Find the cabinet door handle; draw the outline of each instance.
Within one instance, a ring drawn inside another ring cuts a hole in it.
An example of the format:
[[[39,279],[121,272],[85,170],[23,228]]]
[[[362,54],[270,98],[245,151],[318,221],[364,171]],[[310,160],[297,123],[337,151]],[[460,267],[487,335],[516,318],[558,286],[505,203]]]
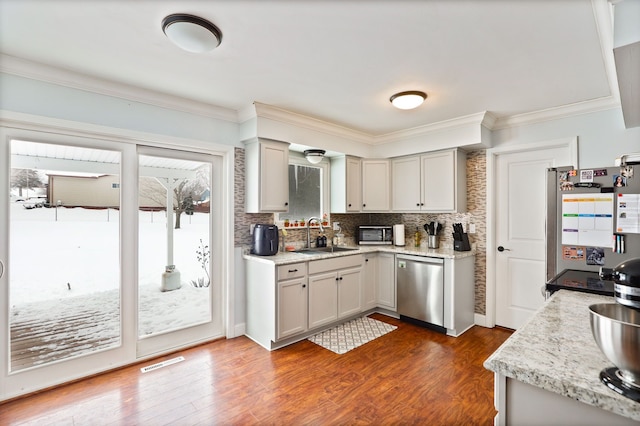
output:
[[[294,269],[292,270],[288,270],[289,273],[293,273],[298,271],[298,269]]]
[[[420,203],[420,206],[424,206],[424,203]]]
[[[302,288],[306,288],[306,284],[304,284],[303,283]]]
[[[365,262],[368,262],[369,260],[370,259],[365,259]]]
[[[419,208],[420,204],[421,203],[416,203],[416,207],[417,205]]]
[[[286,202],[284,204],[285,206],[289,206],[287,205],[290,203]]]
[[[350,203],[349,202],[348,207],[351,207],[353,205]]]
[[[363,204],[363,207],[366,207],[366,204]]]

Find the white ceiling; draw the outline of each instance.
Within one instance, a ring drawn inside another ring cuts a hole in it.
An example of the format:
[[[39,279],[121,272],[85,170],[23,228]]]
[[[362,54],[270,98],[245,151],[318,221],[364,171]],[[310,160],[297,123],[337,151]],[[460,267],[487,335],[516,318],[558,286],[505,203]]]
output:
[[[486,111],[500,118],[606,98],[615,97],[615,76],[608,75],[607,52],[602,46],[597,10],[606,10],[606,0],[371,0],[180,1],[156,0],[0,0],[0,53],[105,79],[239,111],[255,101],[324,120],[376,136]],[[206,54],[186,53],[169,42],[159,25],[164,17],[173,13],[192,13],[214,22],[224,33],[221,46]],[[402,111],[390,107],[389,96],[403,90],[421,90],[428,93],[428,100],[416,110]]]

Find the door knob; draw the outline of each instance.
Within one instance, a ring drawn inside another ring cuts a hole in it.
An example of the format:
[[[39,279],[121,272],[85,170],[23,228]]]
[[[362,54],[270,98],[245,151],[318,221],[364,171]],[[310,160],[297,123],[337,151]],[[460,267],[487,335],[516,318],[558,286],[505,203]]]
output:
[[[506,251],[510,251],[510,249],[507,249],[502,246],[498,246],[497,249],[500,252]]]

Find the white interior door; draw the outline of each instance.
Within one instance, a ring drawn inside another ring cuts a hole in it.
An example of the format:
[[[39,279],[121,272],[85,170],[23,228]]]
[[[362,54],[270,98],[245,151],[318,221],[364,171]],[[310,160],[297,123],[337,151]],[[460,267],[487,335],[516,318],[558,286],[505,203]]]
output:
[[[546,209],[546,169],[550,167],[572,165],[572,153],[569,146],[563,146],[497,154],[495,161],[495,233],[496,325],[516,329],[523,325],[545,301],[540,289],[545,283],[545,267],[546,245],[545,229]]]

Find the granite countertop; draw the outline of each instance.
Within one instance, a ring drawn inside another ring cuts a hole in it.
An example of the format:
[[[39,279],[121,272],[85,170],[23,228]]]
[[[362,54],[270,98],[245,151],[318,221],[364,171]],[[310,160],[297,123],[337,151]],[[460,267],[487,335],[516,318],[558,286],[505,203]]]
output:
[[[399,254],[405,254],[429,257],[433,257],[455,259],[459,259],[476,255],[476,250],[467,251],[463,252],[455,251],[451,248],[428,249],[423,247],[419,247],[373,246],[356,246],[349,248],[354,248],[355,250],[332,253],[323,253],[305,254],[293,252],[279,252],[275,255],[271,256],[260,256],[249,254],[248,249],[243,256],[245,259],[267,263],[273,263],[277,265],[281,265],[301,262],[367,253],[380,252],[385,252]]]
[[[600,371],[613,365],[598,348],[590,328],[589,305],[597,303],[615,303],[614,298],[610,297],[566,290],[560,290],[552,295],[549,301],[522,327],[518,330],[493,354],[484,363],[484,367],[492,371],[517,380],[635,420],[640,422],[640,404],[615,392],[602,383],[599,378]]]

